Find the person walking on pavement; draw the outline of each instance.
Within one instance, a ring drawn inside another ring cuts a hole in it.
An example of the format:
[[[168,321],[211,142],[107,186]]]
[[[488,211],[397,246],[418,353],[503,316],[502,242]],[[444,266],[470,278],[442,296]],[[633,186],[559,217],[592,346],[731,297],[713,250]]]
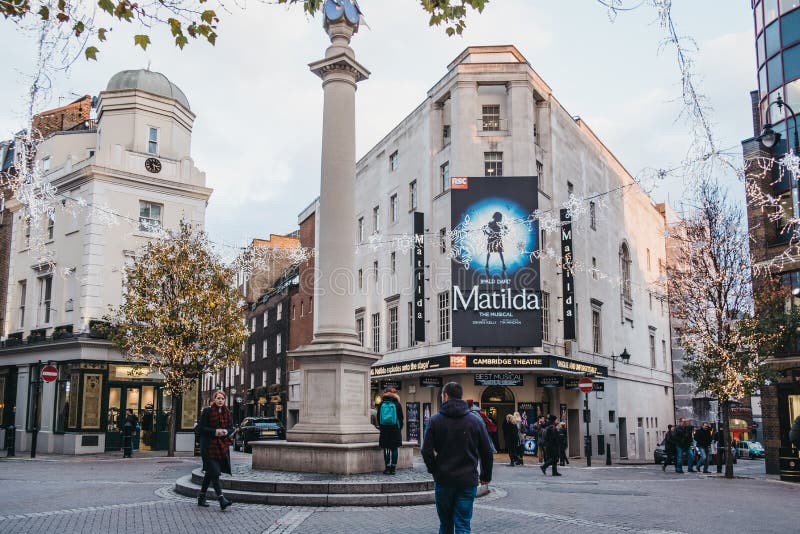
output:
[[[223,391],[219,390],[214,393],[211,405],[203,409],[198,425],[199,441],[200,449],[203,465],[204,476],[198,498],[198,506],[205,507],[209,506],[206,495],[209,485],[213,486],[222,511],[233,503],[222,494],[219,478],[221,473],[231,474],[230,450],[231,438],[234,431],[230,412],[225,404],[226,396]]]
[[[518,457],[519,442],[519,434],[515,423],[513,414],[508,414],[503,422],[502,428],[505,445],[509,456],[510,461],[509,466],[515,466],[522,462]]]
[[[130,409],[126,409],[126,416],[122,425],[123,441],[123,458],[132,458],[133,440],[138,422],[138,418],[134,415],[133,410],[129,408]]]
[[[536,441],[537,447],[537,458],[540,463],[544,462],[544,449],[542,444],[543,438],[543,433],[546,426],[546,418],[543,416],[539,416],[537,423],[534,424],[534,436]]]
[[[662,467],[662,471],[665,471],[670,462],[675,463],[675,431],[673,425],[668,425],[668,430],[663,439],[660,445],[664,445],[665,451],[664,458]]]
[[[404,421],[399,397],[395,388],[388,387],[383,390],[381,403],[378,409],[380,429],[379,445],[383,450],[385,469],[382,474],[391,475],[395,474],[398,457],[398,450],[402,445],[402,435],[401,431]]]
[[[439,534],[469,533],[474,501],[478,484],[488,484],[492,478],[493,458],[488,434],[477,419],[471,415],[466,403],[462,400],[463,390],[460,384],[451,381],[443,387],[439,412],[431,417],[423,442],[421,454],[428,470],[433,476],[435,483],[435,502],[440,524]]]
[[[691,446],[693,439],[693,430],[684,418],[680,418],[678,427],[675,431],[675,438],[676,456],[675,469],[676,473],[683,474],[682,463],[683,452],[687,453],[688,472],[694,472],[694,460]]]
[[[731,452],[726,448],[726,444],[725,433],[723,428],[719,428],[714,434],[712,439],[716,442],[717,448],[717,456],[716,460],[717,468],[717,473],[721,473],[723,464],[726,460],[726,454]]]
[[[569,462],[566,452],[568,445],[568,438],[566,426],[566,423],[562,421],[558,425],[559,451],[559,461],[560,466],[564,466],[570,463]]]
[[[709,451],[711,444],[711,432],[709,423],[704,422],[699,429],[695,432],[694,437],[699,454],[698,463],[698,472],[701,465],[703,466],[703,473],[709,473],[708,467],[709,459]]]
[[[486,435],[490,442],[491,448],[491,452],[493,455],[497,453],[497,450],[496,450],[486,427],[486,423],[483,418],[481,414],[480,406],[477,402],[473,402],[470,408],[470,414],[480,421],[483,428],[486,433]]]
[[[517,457],[519,466],[524,464],[523,458],[524,454],[524,438],[525,440],[522,418],[519,412],[514,412],[513,416],[515,425],[517,429],[518,437]]]
[[[559,444],[558,431],[555,425],[557,418],[555,415],[550,415],[544,429],[542,438],[543,444],[545,461],[540,467],[543,473],[546,474],[547,467],[552,466],[552,476],[561,476],[557,469],[559,458]]]

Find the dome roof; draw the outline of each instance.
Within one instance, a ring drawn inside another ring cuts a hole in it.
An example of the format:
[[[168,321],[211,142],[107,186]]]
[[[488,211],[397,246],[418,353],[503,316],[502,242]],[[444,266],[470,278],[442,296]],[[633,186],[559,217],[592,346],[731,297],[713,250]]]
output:
[[[112,77],[109,82],[106,89],[107,91],[130,90],[139,90],[162,96],[176,100],[187,109],[191,109],[189,105],[188,100],[182,90],[175,85],[163,74],[145,69],[127,70],[119,72]]]

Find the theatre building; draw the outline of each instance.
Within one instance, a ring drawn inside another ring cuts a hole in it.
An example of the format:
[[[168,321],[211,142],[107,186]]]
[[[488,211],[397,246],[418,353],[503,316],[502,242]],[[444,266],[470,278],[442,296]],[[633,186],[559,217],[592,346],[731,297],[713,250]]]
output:
[[[0,350],[0,399],[3,403],[3,427],[15,426],[17,451],[30,451],[35,430],[38,438],[37,451],[64,454],[97,453],[121,448],[120,421],[126,409],[132,409],[139,419],[141,430],[134,438],[139,449],[166,449],[173,398],[164,388],[163,376],[128,361],[106,337],[103,317],[123,300],[123,270],[160,227],[176,229],[182,219],[203,228],[206,204],[212,192],[190,155],[192,126],[195,117],[183,92],[162,74],[143,69],[116,73],[97,98],[86,97],[71,105],[39,115],[38,121],[47,126],[35,156],[46,180],[55,188],[59,206],[53,218],[42,216],[41,225],[30,225],[19,202],[9,202],[4,224],[12,224],[5,333]],[[175,402],[177,450],[192,450],[198,402],[197,387]],[[48,364],[56,369],[43,383],[41,369]]]
[[[577,390],[577,379],[589,375],[596,381],[588,401],[591,412],[589,431],[594,455],[602,455],[609,444],[613,457],[648,459],[674,417],[670,349],[670,320],[663,286],[666,263],[664,215],[586,123],[566,110],[520,52],[513,46],[469,47],[451,63],[420,104],[357,162],[357,252],[354,283],[358,296],[354,319],[362,344],[384,355],[372,368],[374,396],[386,385],[398,388],[406,416],[405,439],[421,442],[429,417],[439,409],[441,385],[454,379],[463,385],[465,399],[476,401],[499,426],[506,415],[517,410],[530,425],[538,414],[555,414],[568,425],[569,455],[584,456],[583,394]]]

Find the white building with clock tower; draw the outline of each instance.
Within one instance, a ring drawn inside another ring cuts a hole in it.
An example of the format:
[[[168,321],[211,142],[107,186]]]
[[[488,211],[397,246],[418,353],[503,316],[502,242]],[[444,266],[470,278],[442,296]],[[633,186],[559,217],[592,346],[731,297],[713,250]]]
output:
[[[137,250],[161,227],[176,229],[181,218],[203,228],[207,202],[212,192],[191,156],[191,136],[195,116],[184,93],[164,75],[144,69],[118,72],[93,102],[96,117],[71,128],[50,132],[39,145],[36,158],[45,178],[56,188],[62,209],[35,229],[24,219],[20,204],[9,203],[13,223],[5,332],[0,354],[0,388],[7,389],[0,398],[14,398],[17,451],[29,450],[33,429],[38,427],[38,452],[93,453],[118,449],[118,416],[132,408],[141,421],[140,448],[158,449],[166,445],[165,415],[171,401],[161,390],[160,376],[149,374],[133,376],[122,355],[102,335],[99,322],[110,308],[122,302],[124,265],[132,260]],[[191,450],[196,404],[187,399],[178,408],[178,448]],[[59,366],[59,379],[52,383],[36,384],[40,360]],[[50,261],[41,261],[41,246],[35,247],[37,232],[43,239]]]

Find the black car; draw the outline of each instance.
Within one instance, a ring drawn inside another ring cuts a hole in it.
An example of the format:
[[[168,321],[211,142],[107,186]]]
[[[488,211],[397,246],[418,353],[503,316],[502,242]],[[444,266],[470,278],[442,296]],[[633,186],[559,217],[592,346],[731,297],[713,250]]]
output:
[[[280,421],[275,417],[248,417],[243,420],[234,436],[234,449],[238,451],[243,450],[248,453],[253,452],[249,444],[254,441],[277,440],[285,440],[285,429]]]

